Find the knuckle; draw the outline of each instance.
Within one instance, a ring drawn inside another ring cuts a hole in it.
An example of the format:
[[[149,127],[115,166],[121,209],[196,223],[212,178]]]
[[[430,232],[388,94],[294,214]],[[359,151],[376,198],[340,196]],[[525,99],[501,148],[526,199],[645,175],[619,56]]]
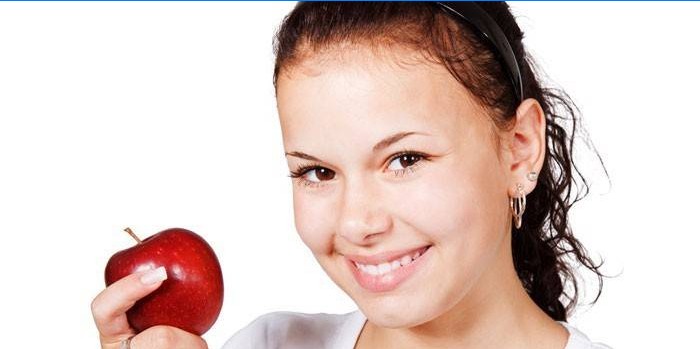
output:
[[[105,311],[103,305],[99,296],[92,301],[90,306],[93,317],[96,321],[99,321],[104,319],[105,315]]]
[[[95,298],[91,301],[90,308],[92,313],[94,314],[96,313],[99,306],[99,303],[97,298]]]
[[[176,345],[177,339],[177,335],[173,328],[166,326],[155,326],[150,329],[151,340],[155,348],[170,348]]]

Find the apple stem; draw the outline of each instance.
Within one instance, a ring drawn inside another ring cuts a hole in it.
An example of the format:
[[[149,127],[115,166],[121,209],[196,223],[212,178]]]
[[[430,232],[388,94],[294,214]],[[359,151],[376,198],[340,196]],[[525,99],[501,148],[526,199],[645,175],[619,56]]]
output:
[[[128,227],[123,230],[125,231],[140,244],[143,241]]]

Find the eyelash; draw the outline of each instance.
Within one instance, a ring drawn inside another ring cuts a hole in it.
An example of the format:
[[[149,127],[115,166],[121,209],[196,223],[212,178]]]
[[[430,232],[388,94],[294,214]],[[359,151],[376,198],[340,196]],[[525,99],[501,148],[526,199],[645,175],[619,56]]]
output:
[[[407,155],[413,155],[419,158],[414,164],[403,169],[395,170],[391,170],[394,174],[395,177],[401,177],[405,176],[407,172],[415,172],[420,167],[423,160],[430,161],[430,156],[420,152],[409,150],[405,150],[391,156],[390,158],[389,164],[398,158]],[[297,179],[300,184],[310,187],[318,187],[324,184],[324,181],[316,182],[309,181],[303,178],[303,177],[308,171],[323,168],[320,164],[314,163],[315,164],[299,165],[296,170],[290,172],[289,177]]]

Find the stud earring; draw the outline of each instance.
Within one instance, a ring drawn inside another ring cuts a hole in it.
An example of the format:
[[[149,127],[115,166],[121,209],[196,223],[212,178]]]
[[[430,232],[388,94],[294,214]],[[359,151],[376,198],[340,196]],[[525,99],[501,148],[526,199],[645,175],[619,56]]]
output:
[[[520,228],[522,224],[522,217],[524,213],[526,205],[526,200],[525,195],[522,184],[518,182],[517,187],[517,197],[512,197],[510,200],[510,205],[515,224],[516,229]]]
[[[533,182],[535,182],[537,179],[537,172],[533,171],[527,174],[527,179]]]

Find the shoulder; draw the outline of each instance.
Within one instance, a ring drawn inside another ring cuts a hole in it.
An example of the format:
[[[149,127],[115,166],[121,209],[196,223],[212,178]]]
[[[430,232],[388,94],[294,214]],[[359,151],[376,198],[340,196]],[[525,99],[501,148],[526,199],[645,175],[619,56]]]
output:
[[[235,333],[224,345],[222,349],[270,348],[283,348],[287,349],[308,348],[336,348],[344,345],[338,342],[354,340],[364,324],[364,316],[358,310],[344,314],[306,313],[283,311],[279,311],[263,314],[256,318],[246,326]]]
[[[589,339],[587,335],[582,332],[574,326],[568,323],[561,321],[557,321],[561,324],[568,330],[570,335],[566,347],[563,349],[612,349],[611,347],[605,344],[598,342],[594,342]]]

